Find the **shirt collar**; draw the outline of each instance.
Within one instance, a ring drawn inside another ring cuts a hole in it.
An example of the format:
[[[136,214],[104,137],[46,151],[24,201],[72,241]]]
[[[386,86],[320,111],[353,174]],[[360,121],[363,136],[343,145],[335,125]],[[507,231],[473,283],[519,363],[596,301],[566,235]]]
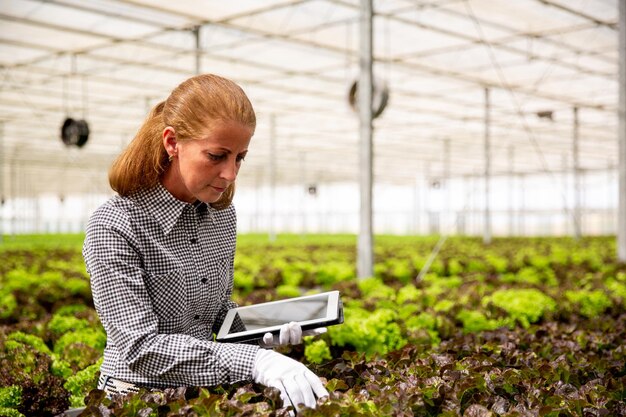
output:
[[[140,192],[137,198],[138,202],[150,212],[155,219],[162,227],[164,234],[169,234],[182,214],[185,207],[192,206],[191,204],[176,199],[160,182],[156,187]]]
[[[195,209],[198,213],[206,213],[204,212],[215,210],[207,204],[198,200],[195,200],[197,201],[193,203],[193,205]]]

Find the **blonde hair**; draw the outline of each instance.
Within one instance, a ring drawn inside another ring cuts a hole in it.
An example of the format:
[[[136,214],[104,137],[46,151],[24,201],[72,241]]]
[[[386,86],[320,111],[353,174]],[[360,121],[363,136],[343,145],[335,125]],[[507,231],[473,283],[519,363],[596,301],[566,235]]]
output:
[[[238,122],[254,131],[256,124],[256,117],[249,99],[240,87],[232,81],[213,74],[203,74],[188,79],[175,88],[167,99],[153,108],[131,142],[115,160],[109,172],[109,182],[112,189],[122,196],[127,196],[142,190],[154,187],[158,184],[160,178],[169,165],[168,155],[162,143],[162,135],[165,128],[170,125],[174,130],[178,141],[194,140],[213,126],[215,122]],[[218,201],[210,205],[217,209],[223,209],[229,206],[234,195],[234,183],[227,188]]]

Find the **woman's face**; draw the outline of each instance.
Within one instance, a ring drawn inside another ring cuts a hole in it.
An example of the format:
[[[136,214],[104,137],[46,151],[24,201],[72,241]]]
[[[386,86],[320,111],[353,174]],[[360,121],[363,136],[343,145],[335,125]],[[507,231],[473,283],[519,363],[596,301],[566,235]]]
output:
[[[219,199],[228,186],[234,183],[242,162],[247,153],[253,130],[237,122],[217,122],[208,132],[199,138],[185,141],[176,141],[174,130],[170,127],[166,128],[163,134],[164,145],[169,154],[174,156],[171,164],[163,178],[163,184],[173,196],[180,200],[192,203],[197,200],[207,203],[214,203]]]

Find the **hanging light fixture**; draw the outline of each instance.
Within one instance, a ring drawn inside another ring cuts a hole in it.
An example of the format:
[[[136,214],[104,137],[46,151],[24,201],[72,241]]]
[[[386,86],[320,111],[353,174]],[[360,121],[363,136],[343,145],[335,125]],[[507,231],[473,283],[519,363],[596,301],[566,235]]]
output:
[[[71,68],[68,76],[63,77],[63,106],[65,110],[66,117],[61,125],[60,134],[61,139],[65,145],[69,147],[74,146],[81,148],[88,142],[90,132],[88,124],[85,120],[86,106],[87,99],[86,82],[84,76],[82,79],[82,119],[75,119],[69,116],[69,99],[68,94],[69,86],[66,84],[77,74],[77,54],[71,55]]]
[[[389,96],[389,89],[386,83],[380,80],[374,80],[373,84],[372,105],[372,117],[376,118],[382,114],[388,104]],[[353,111],[358,112],[358,105],[357,101],[358,91],[358,80],[352,83],[348,93],[348,102]]]
[[[542,110],[536,112],[536,116],[540,119],[548,120],[550,121],[554,121],[554,117],[553,112],[552,110]]]
[[[61,127],[61,139],[66,146],[75,146],[80,148],[84,146],[88,140],[89,136],[89,126],[85,120],[77,120],[68,117],[64,121]]]

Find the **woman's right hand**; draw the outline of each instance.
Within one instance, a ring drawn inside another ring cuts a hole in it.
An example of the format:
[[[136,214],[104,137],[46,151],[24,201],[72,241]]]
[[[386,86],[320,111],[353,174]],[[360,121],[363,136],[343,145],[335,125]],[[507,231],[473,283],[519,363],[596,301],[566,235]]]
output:
[[[316,398],[328,396],[329,394],[318,377],[303,364],[293,359],[269,349],[259,349],[256,358],[253,370],[253,377],[254,381],[263,385],[277,388],[280,392],[284,405],[293,405],[295,411],[301,403],[310,408],[315,408],[316,404]]]

